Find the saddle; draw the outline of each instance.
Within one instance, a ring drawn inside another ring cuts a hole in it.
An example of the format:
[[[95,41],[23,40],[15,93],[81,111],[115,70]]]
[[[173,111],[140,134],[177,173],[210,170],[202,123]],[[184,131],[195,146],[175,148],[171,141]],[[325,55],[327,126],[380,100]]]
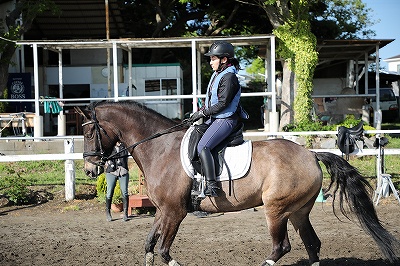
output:
[[[360,141],[364,141],[363,136],[363,121],[359,121],[361,122],[357,125],[351,128],[346,128],[348,127],[341,126],[338,128],[337,141],[337,145],[343,156],[343,153],[346,157],[346,160],[349,160],[349,154],[353,152],[354,152],[355,149],[357,145],[356,141],[358,140]]]
[[[225,148],[239,145],[244,142],[243,136],[243,132],[244,124],[239,122],[238,125],[233,129],[232,133],[219,144],[211,151],[214,159],[215,168],[216,172],[216,176],[220,175],[222,171],[224,156]],[[197,146],[201,138],[209,126],[210,125],[204,124],[194,125],[194,129],[191,134],[189,139],[188,156],[196,172],[201,173],[201,163],[197,151]]]

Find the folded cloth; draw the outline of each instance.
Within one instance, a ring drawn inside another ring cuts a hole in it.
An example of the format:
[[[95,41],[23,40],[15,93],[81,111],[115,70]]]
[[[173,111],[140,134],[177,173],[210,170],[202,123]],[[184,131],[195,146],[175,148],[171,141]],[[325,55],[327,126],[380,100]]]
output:
[[[43,98],[48,99],[56,99],[53,101],[44,101],[44,113],[50,113],[57,114],[61,111],[63,110],[58,101],[56,97],[52,97],[46,96]]]

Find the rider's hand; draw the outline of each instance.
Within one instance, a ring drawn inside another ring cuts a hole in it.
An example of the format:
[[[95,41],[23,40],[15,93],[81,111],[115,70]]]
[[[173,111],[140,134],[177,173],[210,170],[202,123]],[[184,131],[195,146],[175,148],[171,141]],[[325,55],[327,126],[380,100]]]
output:
[[[194,113],[190,116],[190,120],[192,123],[195,122],[200,119],[204,117],[205,117],[205,116],[202,110],[198,111]]]

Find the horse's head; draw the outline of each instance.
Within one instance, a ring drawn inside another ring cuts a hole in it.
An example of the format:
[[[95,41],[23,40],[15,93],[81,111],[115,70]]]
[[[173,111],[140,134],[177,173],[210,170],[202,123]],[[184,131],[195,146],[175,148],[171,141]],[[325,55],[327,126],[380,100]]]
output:
[[[95,105],[88,109],[82,109],[78,107],[75,107],[76,112],[82,115],[83,119],[82,128],[83,128],[84,144],[84,149],[83,153],[84,161],[84,168],[86,175],[92,178],[95,178],[104,171],[104,165],[110,155],[111,155],[113,148],[118,140],[109,123],[99,121],[96,112]]]

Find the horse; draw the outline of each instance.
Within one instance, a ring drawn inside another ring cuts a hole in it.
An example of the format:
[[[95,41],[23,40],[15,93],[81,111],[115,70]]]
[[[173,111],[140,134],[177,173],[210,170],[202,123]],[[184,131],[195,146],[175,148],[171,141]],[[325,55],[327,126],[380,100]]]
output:
[[[334,201],[339,201],[340,210],[347,217],[354,213],[364,231],[373,238],[385,257],[392,262],[398,262],[400,242],[381,225],[370,197],[372,188],[356,169],[340,156],[326,152],[313,152],[291,141],[277,138],[265,141],[252,141],[252,160],[250,168],[244,177],[236,180],[219,182],[221,189],[219,197],[207,197],[199,203],[199,210],[207,213],[231,212],[263,206],[268,228],[272,241],[272,250],[261,265],[273,265],[283,256],[291,250],[287,228],[289,220],[301,238],[309,257],[310,266],[319,265],[319,255],[321,242],[309,220],[309,214],[322,188],[323,174],[319,162],[323,163],[331,176],[331,181],[327,191],[332,190]],[[144,175],[147,194],[156,209],[152,226],[145,242],[144,266],[154,266],[155,246],[159,242],[158,252],[161,256],[162,261],[170,266],[182,265],[171,257],[170,249],[182,221],[192,209],[191,196],[192,179],[185,172],[181,164],[176,162],[180,157],[180,144],[188,126],[168,118],[134,101],[109,102],[105,101],[93,103],[83,108],[75,107],[76,111],[83,117],[84,153],[84,170],[87,176],[95,177],[103,171],[102,166],[109,157],[116,142],[120,141],[124,143]]]

